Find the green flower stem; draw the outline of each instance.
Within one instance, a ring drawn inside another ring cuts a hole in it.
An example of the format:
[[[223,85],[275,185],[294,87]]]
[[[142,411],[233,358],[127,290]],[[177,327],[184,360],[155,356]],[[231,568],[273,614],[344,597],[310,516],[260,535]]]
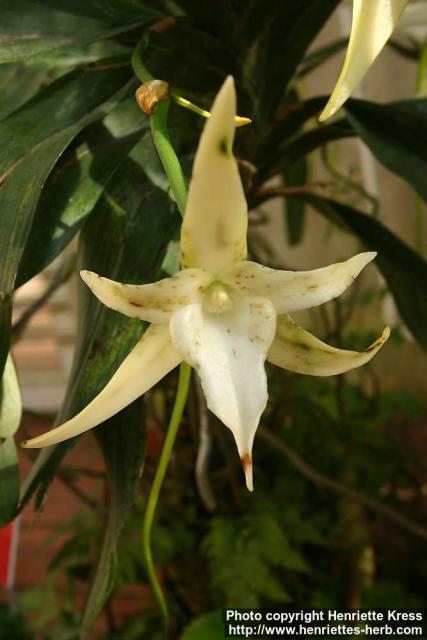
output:
[[[159,103],[156,107],[153,114],[150,119],[150,124],[153,140],[168,179],[172,193],[182,217],[184,217],[187,195],[187,185],[180,164],[169,137],[167,122],[167,117],[170,100],[168,99]]]
[[[171,99],[167,99],[157,104],[153,114],[150,118],[150,125],[153,141],[155,145],[170,185],[172,193],[182,217],[184,216],[187,196],[187,187],[181,166],[170,139],[167,123],[167,117]],[[132,65],[135,73],[142,82],[148,82],[154,79],[143,64],[142,60],[148,43],[147,33],[141,40],[135,49],[132,56]]]
[[[155,572],[151,547],[151,534],[154,517],[160,493],[171,456],[177,433],[182,417],[188,394],[191,375],[191,368],[186,362],[180,365],[178,386],[174,405],[165,440],[151,490],[148,500],[143,526],[142,541],[146,566],[152,588],[160,608],[165,630],[165,638],[168,638],[169,622],[169,615],[166,601]]]
[[[187,399],[191,375],[191,367],[185,363],[181,363],[179,373],[178,386],[171,418],[168,427],[165,440],[147,503],[142,532],[142,544],[146,567],[152,589],[160,608],[164,626],[165,639],[168,639],[169,625],[169,614],[167,604],[155,571],[151,546],[151,535],[154,518],[160,494]],[[187,185],[177,156],[170,140],[167,123],[167,118],[170,101],[168,98],[157,105],[150,119],[150,124],[153,140],[171,187],[172,193],[183,218],[187,197]],[[135,48],[132,58],[133,69],[142,82],[147,82],[154,79],[142,63],[143,56],[148,43],[148,38],[146,34]]]

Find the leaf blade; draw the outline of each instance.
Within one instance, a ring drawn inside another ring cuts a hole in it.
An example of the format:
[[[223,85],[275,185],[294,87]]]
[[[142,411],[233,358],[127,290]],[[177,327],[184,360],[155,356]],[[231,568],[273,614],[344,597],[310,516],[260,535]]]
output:
[[[378,252],[375,262],[385,278],[393,295],[402,318],[416,339],[424,349],[427,349],[427,290],[425,284],[427,280],[427,262],[394,234],[377,220],[349,206],[311,194],[304,194],[304,199],[329,219],[344,225],[360,238],[367,248]]]

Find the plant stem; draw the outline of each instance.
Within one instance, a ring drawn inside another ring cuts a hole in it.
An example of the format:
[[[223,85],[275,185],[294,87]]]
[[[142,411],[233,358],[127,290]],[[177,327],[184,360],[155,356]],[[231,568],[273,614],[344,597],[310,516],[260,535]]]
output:
[[[169,627],[169,615],[166,601],[164,596],[155,571],[154,566],[151,547],[151,534],[154,517],[160,493],[171,456],[177,433],[182,417],[188,395],[191,372],[190,366],[183,362],[180,366],[178,386],[174,405],[165,440],[148,500],[146,510],[143,526],[142,538],[143,550],[146,566],[152,588],[160,608],[164,626],[165,634],[167,640]]]
[[[170,184],[171,190],[181,216],[184,217],[187,195],[187,185],[179,161],[171,143],[168,131],[167,122],[167,116],[169,108],[170,100],[168,99],[159,103],[150,119],[150,123],[151,131],[154,143]]]
[[[184,216],[187,194],[187,187],[181,166],[170,139],[167,123],[167,117],[170,104],[170,99],[166,99],[157,104],[153,114],[150,118],[150,127],[154,143],[167,177],[169,181],[172,193],[182,217]],[[135,73],[142,82],[148,82],[154,78],[141,62],[148,43],[147,33],[141,40],[135,49],[132,56],[132,65]]]
[[[180,365],[178,385],[175,401],[164,444],[148,500],[144,519],[142,537],[143,552],[150,583],[160,608],[164,626],[165,639],[167,640],[169,631],[169,614],[167,604],[154,568],[151,546],[151,534],[154,517],[159,497],[187,399],[191,375],[191,367],[184,362]],[[170,99],[166,99],[157,105],[150,119],[150,125],[153,141],[169,182],[174,199],[183,218],[184,217],[187,195],[187,185],[179,161],[172,144],[169,135],[167,120]],[[143,83],[154,79],[142,63],[143,56],[148,43],[148,37],[146,34],[138,44],[134,51],[132,58],[132,64],[135,73]]]

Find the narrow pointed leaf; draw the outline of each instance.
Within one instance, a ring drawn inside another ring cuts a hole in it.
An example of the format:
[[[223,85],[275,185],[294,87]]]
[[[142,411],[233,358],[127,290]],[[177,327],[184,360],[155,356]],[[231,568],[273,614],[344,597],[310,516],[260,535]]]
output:
[[[100,442],[108,471],[109,509],[108,518],[102,547],[86,604],[81,630],[81,640],[89,640],[93,639],[92,628],[93,622],[101,611],[114,586],[114,571],[116,563],[117,542],[129,511],[132,506],[142,471],[145,455],[145,419],[142,402],[137,402],[112,418],[103,428],[103,434]]]
[[[179,221],[166,194],[155,188],[147,181],[141,168],[135,161],[128,159],[108,183],[107,191],[99,200],[82,233],[80,245],[80,266],[105,273],[111,277],[136,283],[157,280],[168,242],[178,228]],[[81,638],[92,638],[91,625],[105,602],[113,583],[116,545],[125,518],[134,496],[143,459],[145,425],[141,411],[141,400],[137,400],[93,432],[104,450],[109,486],[109,517],[103,545],[87,602]],[[141,321],[128,318],[103,306],[82,282],[80,289],[80,325],[73,366],[64,406],[57,420],[60,424],[83,409],[101,390],[140,338],[144,325]],[[21,501],[22,505],[34,494],[39,505],[58,465],[75,439],[42,450],[31,476],[27,479]]]
[[[290,245],[296,245],[302,240],[305,223],[305,207],[304,202],[294,199],[286,199],[283,206],[284,210],[284,222],[287,235],[287,239]],[[284,186],[303,186],[307,178],[307,158],[301,158],[301,160],[284,171],[282,177]]]
[[[49,139],[36,150],[29,154],[25,159],[6,180],[0,190],[0,222],[2,230],[0,237],[0,254],[2,258],[2,269],[0,275],[0,371],[3,370],[10,342],[10,330],[12,307],[12,294],[17,270],[30,230],[36,206],[43,185],[53,166],[65,148],[76,134],[77,130],[72,127]]]
[[[297,94],[293,91],[291,100],[288,99],[287,103],[280,108],[271,127],[259,141],[255,153],[255,161],[258,163],[267,160],[271,153],[276,153],[278,148],[286,143],[289,139],[297,135],[306,123],[313,119],[321,110],[327,101],[327,97],[321,96],[316,97],[303,101],[298,100]]]
[[[78,232],[91,212],[111,177],[140,137],[138,132],[118,138],[113,137],[109,131],[101,124],[95,124],[89,130],[82,143],[77,146],[73,144],[63,155],[52,171],[44,187],[36,209],[30,233],[19,266],[15,286],[19,287],[44,268],[63,250]]]
[[[18,64],[4,64],[0,66],[0,85],[2,89],[2,98],[0,106],[0,120],[3,120],[20,107],[27,101],[35,95],[42,85],[47,79],[48,71],[46,65],[40,64],[29,64],[25,66]]]
[[[0,162],[0,173],[4,172],[33,148],[51,136],[75,125],[99,107],[104,106],[98,113],[98,118],[110,110],[117,102],[117,94],[129,81],[132,76],[130,67],[116,69],[100,70],[73,71],[61,77],[39,93],[21,108],[0,123],[0,147],[2,151]],[[109,105],[108,100],[114,101]]]
[[[313,151],[333,141],[351,137],[355,135],[354,129],[346,119],[340,119],[339,121],[321,126],[295,136],[288,140],[287,138],[283,144],[278,143],[275,149],[268,153],[263,154],[259,161],[258,170],[253,181],[255,185],[260,185],[270,178],[286,170],[297,163],[303,158]]]
[[[0,189],[0,224],[2,231],[0,235],[0,253],[3,265],[0,277],[0,371],[2,371],[9,348],[12,292],[14,287],[17,270],[29,236],[39,198],[47,178],[56,162],[70,142],[83,128],[109,111],[122,96],[123,88],[122,77],[119,83],[113,83],[107,92],[92,94],[92,99],[87,102],[83,100],[84,108],[70,109],[74,116],[65,115],[61,118],[59,109],[56,119],[52,117],[52,113],[43,111],[44,125],[36,137],[38,145],[29,150],[24,138],[17,136],[18,146],[12,141],[8,151],[15,154],[18,148],[25,153],[14,169],[5,179]],[[25,108],[0,124],[0,140],[3,135],[9,144],[14,127],[10,123],[19,124],[25,111],[26,127],[30,126],[29,116]],[[111,89],[115,90],[122,84],[122,88],[111,97]],[[66,93],[63,97],[72,97],[73,93]],[[53,120],[55,124],[48,125],[48,120]]]
[[[93,214],[84,229],[80,249],[80,266],[91,267],[119,278],[140,281],[157,279],[168,241],[176,228],[178,220],[172,213],[167,195],[158,190],[153,191],[138,165],[128,160],[114,176],[108,185],[108,192],[99,201]],[[64,405],[55,423],[61,424],[84,408],[103,388],[140,338],[144,325],[139,320],[131,319],[108,309],[100,303],[82,282],[80,286],[80,312],[81,322],[71,375]],[[56,467],[67,451],[75,443],[73,439],[42,451],[24,487],[21,503],[25,504],[35,492],[36,506],[40,503]],[[99,242],[101,236],[104,242]]]
[[[26,0],[17,0],[12,4],[7,0],[0,0],[0,13],[2,17],[0,31],[0,64],[6,62],[25,61],[35,56],[108,37],[145,24],[161,14],[146,3],[139,2],[136,4],[122,0],[115,2],[108,1],[100,3],[96,2],[89,3],[82,0],[59,0],[55,2],[33,2]]]
[[[401,177],[414,187],[423,199],[427,201],[427,146],[425,142],[427,138],[427,99],[416,99],[409,101],[399,102],[385,105],[359,100],[351,100],[347,102],[345,107],[348,117],[356,132],[361,138],[379,161],[396,174]]]
[[[338,4],[338,0],[306,0],[302,2],[284,2],[278,0],[269,5],[267,11],[264,3],[260,0],[252,2],[242,18],[241,30],[248,41],[247,58],[244,65],[245,80],[252,86],[256,101],[255,108],[255,118],[261,122],[269,119],[282,100],[308,47]]]
[[[373,250],[378,253],[375,263],[382,273],[395,300],[401,316],[403,320],[423,348],[427,350],[427,262],[422,258],[398,237],[377,220],[353,208],[331,200],[310,194],[304,194],[304,199],[321,213],[333,222],[342,226],[358,237],[368,249]]]

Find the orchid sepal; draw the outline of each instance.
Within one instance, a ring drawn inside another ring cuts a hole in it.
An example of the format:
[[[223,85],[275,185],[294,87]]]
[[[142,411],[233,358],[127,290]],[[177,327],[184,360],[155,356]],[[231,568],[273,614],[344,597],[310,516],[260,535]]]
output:
[[[236,262],[246,258],[247,250],[246,238],[248,221],[247,206],[236,160],[232,152],[235,130],[234,118],[236,111],[236,100],[233,79],[228,76],[216,98],[209,118],[203,130],[193,167],[185,214],[181,230],[181,263],[183,268],[200,268],[215,273]]]
[[[361,81],[379,54],[394,30],[401,15],[409,0],[353,0],[353,15],[351,32],[343,66],[339,78],[327,103],[319,117],[319,121],[324,121],[334,115],[350,96]]]
[[[182,361],[182,359],[171,342],[167,325],[151,325],[146,331],[100,393],[78,414],[63,424],[41,435],[21,443],[24,448],[36,448],[50,446],[81,434],[107,420],[151,388]]]
[[[359,352],[335,348],[323,342],[310,333],[295,324],[289,316],[283,315],[278,317],[276,335],[270,347],[267,358],[270,363],[296,373],[315,376],[331,376],[341,374],[367,363],[375,356],[390,336],[390,329],[387,325],[378,339],[363,351]]]

